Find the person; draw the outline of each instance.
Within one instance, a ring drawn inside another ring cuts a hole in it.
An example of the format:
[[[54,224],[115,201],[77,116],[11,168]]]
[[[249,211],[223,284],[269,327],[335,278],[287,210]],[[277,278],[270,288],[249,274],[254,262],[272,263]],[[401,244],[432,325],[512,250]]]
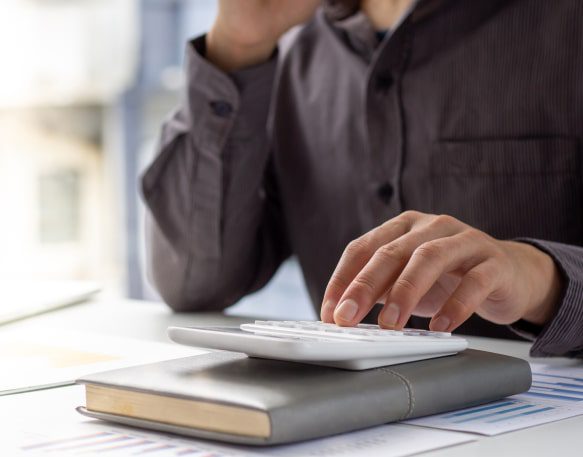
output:
[[[372,315],[384,328],[428,327],[434,330],[533,340],[533,356],[581,356],[583,352],[583,226],[582,214],[583,74],[583,3],[579,0],[373,0],[329,2],[321,7],[316,0],[220,0],[217,18],[210,31],[187,46],[187,85],[182,105],[163,125],[159,153],[143,177],[143,192],[150,214],[148,222],[149,266],[151,278],[165,301],[176,311],[223,309],[264,285],[288,256],[297,255],[311,298],[324,321],[351,326]]]

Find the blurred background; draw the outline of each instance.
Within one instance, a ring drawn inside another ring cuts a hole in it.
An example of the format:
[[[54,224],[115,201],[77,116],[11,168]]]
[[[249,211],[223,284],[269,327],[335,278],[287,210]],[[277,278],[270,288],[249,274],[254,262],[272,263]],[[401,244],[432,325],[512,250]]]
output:
[[[153,156],[161,122],[177,103],[184,84],[182,69],[184,47],[187,40],[205,32],[212,23],[217,9],[216,0],[2,0],[0,8],[0,200],[0,277],[4,280],[90,280],[99,282],[107,294],[139,299],[158,300],[157,294],[149,285],[144,273],[143,207],[138,190],[139,176]],[[268,288],[234,306],[229,312],[278,317],[314,318],[296,261],[285,262]]]

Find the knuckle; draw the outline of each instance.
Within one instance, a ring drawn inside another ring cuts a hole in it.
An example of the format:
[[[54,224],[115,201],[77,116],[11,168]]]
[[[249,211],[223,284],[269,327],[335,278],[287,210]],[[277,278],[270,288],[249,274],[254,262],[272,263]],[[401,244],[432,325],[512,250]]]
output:
[[[336,290],[344,290],[349,286],[350,282],[341,275],[337,273],[334,273],[329,280],[327,294],[329,291]]]
[[[472,309],[466,300],[461,297],[455,295],[451,297],[450,302],[455,308],[456,314],[459,316],[465,316],[472,313]]]
[[[394,295],[398,295],[400,297],[405,297],[410,296],[415,294],[417,287],[414,282],[409,278],[403,277],[399,277],[395,282],[393,286],[392,291]]]
[[[421,217],[421,213],[417,211],[413,210],[408,210],[403,212],[397,217],[397,218],[401,220],[405,223],[410,226],[411,225]]]
[[[442,259],[445,251],[442,243],[438,241],[430,241],[422,244],[415,250],[414,255],[422,258],[427,261],[432,262],[438,261]]]
[[[369,295],[373,293],[376,289],[376,285],[373,279],[366,275],[360,275],[355,278],[351,286],[351,292],[358,294],[362,294]]]
[[[466,238],[468,242],[476,243],[477,242],[481,242],[485,241],[485,238],[484,233],[478,230],[473,228],[469,228],[463,232],[464,238]]]
[[[346,247],[344,252],[346,256],[353,257],[363,257],[367,255],[371,250],[370,246],[370,242],[364,237],[360,237],[350,242]]]
[[[406,252],[399,244],[395,243],[390,243],[381,247],[376,251],[375,256],[379,257],[382,263],[392,263],[403,264],[407,262],[409,257]]]
[[[489,287],[492,282],[492,278],[486,272],[474,270],[470,270],[466,276],[467,280],[471,283],[477,288],[481,289],[485,289]]]
[[[438,228],[444,228],[454,226],[458,224],[459,222],[457,219],[451,216],[444,214],[439,214],[441,215],[436,215],[433,219],[430,225],[431,225]]]

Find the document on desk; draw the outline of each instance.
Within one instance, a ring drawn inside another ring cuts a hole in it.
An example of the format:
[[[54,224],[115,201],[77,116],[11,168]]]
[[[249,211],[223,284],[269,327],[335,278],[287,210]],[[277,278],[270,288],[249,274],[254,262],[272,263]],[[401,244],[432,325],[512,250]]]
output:
[[[0,288],[2,295],[0,302],[0,325],[16,321],[61,308],[85,302],[100,291],[101,287],[97,283],[88,281],[42,281],[0,280]]]
[[[419,425],[441,429],[475,433],[490,436],[559,420],[583,414],[583,365],[564,367],[552,366],[540,364],[531,364],[533,376],[532,388],[527,392],[488,404],[437,415],[406,421],[407,424]]]
[[[372,457],[399,457],[473,441],[477,439],[473,435],[398,424],[391,424],[342,435],[295,444],[262,448],[246,446],[226,445],[219,443],[180,437],[173,435],[108,424],[101,421],[91,420],[77,413],[74,408],[84,402],[82,386],[68,386],[59,388],[0,398],[0,425],[3,435],[0,445],[0,455],[33,456],[46,453],[62,456],[83,454],[90,455],[105,454],[111,456],[148,454],[163,457],[187,456],[224,457],[262,457],[266,456],[297,457],[332,455]]]
[[[0,396],[43,388],[71,384],[77,378],[95,372],[192,355],[202,354],[208,351],[185,347],[170,343],[160,343],[85,332],[79,332],[62,329],[40,329],[36,327],[29,332],[4,329],[0,332]]]

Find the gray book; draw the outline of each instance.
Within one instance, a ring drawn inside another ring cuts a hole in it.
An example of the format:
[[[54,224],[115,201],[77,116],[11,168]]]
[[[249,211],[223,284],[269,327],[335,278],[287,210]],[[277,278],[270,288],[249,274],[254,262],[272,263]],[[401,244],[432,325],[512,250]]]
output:
[[[115,370],[87,376],[76,381],[85,385],[87,404],[77,410],[87,416],[135,426],[202,438],[256,445],[288,443],[351,431],[390,422],[413,418],[477,405],[529,390],[532,378],[529,364],[521,359],[475,350],[467,350],[456,355],[361,371],[349,371],[333,368],[271,360],[249,358],[243,354],[220,352]]]

